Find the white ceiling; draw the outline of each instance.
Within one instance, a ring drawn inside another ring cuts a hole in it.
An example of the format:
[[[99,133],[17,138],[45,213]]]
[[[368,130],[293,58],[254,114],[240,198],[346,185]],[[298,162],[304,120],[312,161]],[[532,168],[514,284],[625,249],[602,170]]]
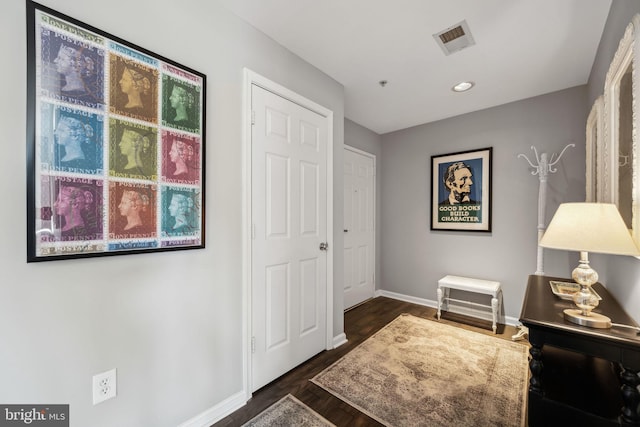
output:
[[[217,0],[241,18],[342,84],[345,89],[345,117],[381,134],[587,83],[598,45],[612,0],[289,0]],[[446,57],[432,35],[463,20],[467,21],[476,44]],[[450,88],[462,80],[473,80],[477,85],[467,93],[454,93]],[[378,84],[379,80],[389,81],[384,88]]]

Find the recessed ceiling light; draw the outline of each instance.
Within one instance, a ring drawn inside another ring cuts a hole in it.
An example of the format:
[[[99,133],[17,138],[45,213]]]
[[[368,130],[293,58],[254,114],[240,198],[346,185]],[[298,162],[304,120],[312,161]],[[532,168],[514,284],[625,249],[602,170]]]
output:
[[[451,88],[455,92],[464,92],[470,90],[473,86],[474,88],[475,83],[471,81],[463,81],[465,82],[461,82]]]

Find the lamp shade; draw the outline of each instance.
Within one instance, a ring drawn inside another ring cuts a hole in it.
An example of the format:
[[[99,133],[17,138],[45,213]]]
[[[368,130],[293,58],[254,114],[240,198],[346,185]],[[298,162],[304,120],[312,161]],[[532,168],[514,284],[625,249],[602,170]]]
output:
[[[617,208],[614,204],[596,203],[565,203],[560,205],[550,223],[539,244],[546,248],[609,254],[636,256],[640,255],[640,251],[636,245]]]

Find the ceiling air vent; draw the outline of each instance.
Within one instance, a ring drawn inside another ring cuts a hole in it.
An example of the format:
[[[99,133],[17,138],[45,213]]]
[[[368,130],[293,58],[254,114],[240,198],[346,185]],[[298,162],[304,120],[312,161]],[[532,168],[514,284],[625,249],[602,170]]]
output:
[[[433,35],[434,38],[443,51],[447,56],[455,52],[475,44],[474,38],[471,34],[469,27],[465,20]]]

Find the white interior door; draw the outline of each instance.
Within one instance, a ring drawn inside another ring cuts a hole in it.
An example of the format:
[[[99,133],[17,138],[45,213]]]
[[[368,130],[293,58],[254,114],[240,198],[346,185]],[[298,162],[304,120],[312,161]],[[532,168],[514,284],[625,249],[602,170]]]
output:
[[[374,207],[375,203],[375,157],[366,153],[347,147],[344,151],[344,305],[345,309],[349,308],[373,297],[375,290],[374,272],[375,268],[375,247],[374,243],[375,225]]]
[[[326,348],[327,341],[327,250],[320,245],[327,242],[327,151],[328,119],[312,111],[253,84],[251,91],[253,122],[251,139],[252,147],[252,220],[253,224],[251,305],[252,309],[252,391],[258,389]]]

